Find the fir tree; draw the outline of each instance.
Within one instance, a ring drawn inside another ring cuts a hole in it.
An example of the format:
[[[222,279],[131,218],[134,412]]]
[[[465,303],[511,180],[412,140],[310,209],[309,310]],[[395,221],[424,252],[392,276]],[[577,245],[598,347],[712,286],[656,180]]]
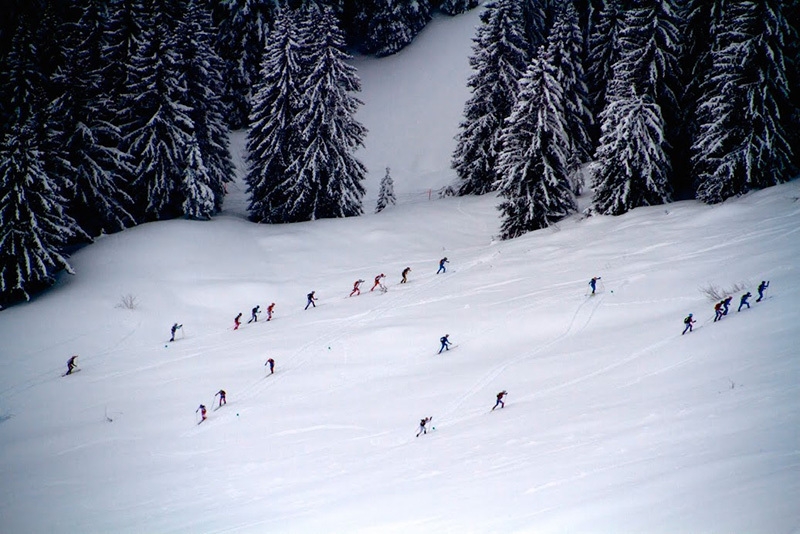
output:
[[[721,27],[716,36],[711,67],[698,108],[700,127],[699,134],[693,145],[693,161],[698,182],[697,197],[705,203],[717,203],[752,190],[771,186],[788,180],[792,171],[792,149],[782,121],[789,109],[789,89],[783,49],[789,30],[778,0],[765,0],[761,2],[727,3],[723,9]]]
[[[588,37],[587,64],[587,80],[592,116],[597,118],[605,105],[608,82],[613,78],[613,67],[620,57],[620,46],[619,35],[622,28],[624,12],[621,0],[602,0],[602,4],[597,14],[596,24],[592,26]]]
[[[664,123],[659,108],[650,95],[638,95],[631,89],[627,94],[610,101],[600,116],[602,133],[596,153],[597,166],[593,177],[594,205],[599,214],[619,215],[637,207],[663,204],[671,200],[671,188],[668,180],[669,162],[665,152],[666,141],[664,133]]]
[[[308,45],[308,75],[303,77],[301,89],[302,99],[292,122],[303,149],[294,152],[281,188],[288,193],[289,203],[278,208],[282,222],[289,222],[360,215],[362,211],[363,184],[366,170],[362,163],[353,156],[354,151],[363,145],[366,129],[354,118],[357,108],[363,103],[354,96],[361,88],[355,68],[346,61],[351,57],[344,52],[344,38],[332,13],[328,10],[309,9],[300,33]]]
[[[302,100],[302,68],[305,60],[302,56],[293,12],[286,10],[278,15],[274,28],[266,42],[259,79],[254,92],[248,137],[248,173],[245,179],[248,185],[250,219],[256,222],[284,223],[282,210],[292,200],[289,195],[286,172],[297,150],[299,133],[294,129],[294,120]]]
[[[507,239],[517,237],[527,232],[546,227],[574,212],[577,208],[569,180],[568,163],[570,148],[569,136],[563,107],[564,97],[551,57],[541,48],[537,57],[533,59],[522,80],[519,96],[502,134],[503,149],[498,158],[498,170],[502,178],[498,191],[504,200],[498,207],[503,213],[501,239]]]
[[[474,71],[467,83],[473,94],[465,105],[464,118],[457,136],[457,146],[453,155],[452,164],[460,180],[459,195],[482,194],[495,190],[497,186],[496,158],[501,149],[500,136],[503,122],[510,113],[518,90],[518,82],[525,70],[530,56],[528,43],[525,38],[522,14],[518,3],[514,0],[498,0],[487,5],[481,16],[482,24],[479,28],[474,43],[470,64]]]
[[[396,204],[396,198],[394,192],[394,185],[393,180],[390,174],[390,168],[386,166],[386,175],[381,179],[379,194],[377,203],[375,213],[379,213],[389,206],[392,206]]]
[[[365,52],[376,55],[379,57],[393,54],[408,45],[430,20],[432,9],[430,0],[370,0],[373,4],[369,18],[366,24],[366,32],[364,44]]]
[[[183,212],[189,219],[208,220],[217,210],[215,194],[212,186],[215,181],[212,174],[204,163],[199,144],[195,135],[191,140],[188,148],[187,161],[185,167],[183,183],[183,195],[185,199],[183,203]]]
[[[589,108],[588,95],[582,63],[582,38],[576,10],[568,3],[563,5],[558,13],[548,40],[548,56],[556,73],[563,97],[562,107],[564,111],[570,148],[568,168],[572,178],[573,190],[577,195],[582,192],[583,182],[575,178],[578,167],[589,160],[592,147],[588,131],[593,122]]]
[[[443,12],[449,15],[457,15],[473,9],[479,5],[479,0],[443,0],[439,8]]]
[[[144,16],[143,32],[128,66],[128,85],[121,99],[126,109],[126,122],[122,127],[124,145],[134,164],[132,189],[137,219],[148,221],[172,218],[182,215],[182,186],[186,161],[185,147],[189,145],[193,125],[189,115],[190,109],[181,101],[186,91],[186,81],[182,71],[183,66],[176,42],[176,34],[179,24],[168,2],[153,2]]]
[[[6,114],[8,120],[3,126],[0,141],[0,306],[30,298],[31,294],[55,283],[54,275],[61,270],[72,271],[62,251],[66,243],[80,234],[75,222],[63,212],[64,200],[60,193],[63,186],[48,175],[43,164],[42,148],[46,139],[43,113],[44,101],[43,76],[28,21],[20,21],[7,56],[0,63],[2,94],[9,99]]]

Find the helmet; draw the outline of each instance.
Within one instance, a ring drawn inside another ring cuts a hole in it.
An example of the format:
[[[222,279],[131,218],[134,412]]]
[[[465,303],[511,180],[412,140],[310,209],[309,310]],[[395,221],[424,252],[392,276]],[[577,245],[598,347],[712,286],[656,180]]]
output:
[[[694,315],[691,313],[689,313],[688,316],[691,317]]]

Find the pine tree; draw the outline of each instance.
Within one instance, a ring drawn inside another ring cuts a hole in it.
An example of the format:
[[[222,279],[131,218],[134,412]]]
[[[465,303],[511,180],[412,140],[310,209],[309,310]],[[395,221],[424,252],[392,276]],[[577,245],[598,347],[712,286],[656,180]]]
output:
[[[293,119],[293,127],[303,149],[295,151],[281,187],[288,192],[289,203],[278,208],[282,222],[289,222],[359,215],[362,213],[363,182],[367,168],[352,154],[362,145],[367,130],[354,118],[357,108],[363,103],[354,96],[361,88],[355,68],[346,61],[351,57],[344,52],[344,37],[333,14],[328,10],[304,10],[305,20],[301,28],[301,41],[306,41],[308,48],[308,74],[302,80],[301,92],[302,96],[298,111]]]
[[[593,118],[599,116],[606,103],[606,95],[608,83],[613,77],[613,66],[620,58],[620,46],[619,35],[623,25],[624,12],[621,0],[603,0],[601,8],[598,12],[596,24],[591,28],[588,38],[587,63],[587,82],[592,113]]]
[[[723,9],[721,27],[716,36],[711,67],[698,108],[700,125],[699,134],[693,145],[693,162],[698,183],[696,196],[705,203],[717,203],[752,190],[771,186],[788,180],[792,171],[792,150],[783,121],[789,109],[789,89],[783,50],[789,30],[778,0],[765,0],[761,2],[727,3]]]
[[[48,124],[51,154],[59,153],[61,182],[69,185],[64,191],[68,201],[68,214],[73,217],[86,235],[94,237],[104,233],[112,233],[134,225],[135,221],[130,212],[132,201],[125,191],[126,187],[125,178],[131,173],[127,155],[119,150],[121,139],[118,129],[103,118],[105,106],[101,76],[103,64],[99,55],[103,23],[98,2],[89,2],[82,10],[82,16],[72,29],[69,45],[63,52],[66,60],[53,79],[61,94],[49,105]]]
[[[457,139],[457,145],[451,162],[460,180],[459,195],[484,194],[497,188],[496,158],[501,149],[500,136],[504,121],[511,111],[518,89],[518,81],[524,73],[530,57],[530,49],[525,37],[522,15],[518,2],[514,0],[498,0],[487,5],[481,16],[482,24],[479,28],[475,39],[470,64],[474,71],[467,82],[473,94],[465,105],[464,116]]]
[[[793,150],[793,164],[795,168],[800,168],[800,0],[787,0],[783,5],[783,13],[789,27],[786,43],[786,63],[788,83],[790,90],[790,110],[785,117],[785,129],[789,136],[789,143]]]
[[[172,218],[182,215],[182,186],[186,161],[185,147],[189,145],[193,125],[189,115],[190,109],[181,101],[186,91],[186,81],[182,71],[183,66],[176,42],[178,20],[172,6],[166,1],[153,2],[144,14],[143,31],[128,65],[128,85],[120,98],[126,110],[126,122],[121,129],[125,147],[134,164],[132,189],[137,219],[147,221]]]
[[[538,56],[534,58],[520,83],[521,87],[517,101],[506,123],[502,136],[503,149],[498,158],[498,170],[501,176],[499,192],[503,200],[499,207],[503,214],[501,239],[514,238],[533,230],[544,228],[565,217],[578,209],[570,186],[568,164],[570,144],[563,104],[564,97],[551,56],[546,54],[544,48],[540,48]]]
[[[479,5],[479,0],[443,0],[439,8],[443,12],[449,15],[457,15],[473,9]]]
[[[636,94],[632,88],[627,94],[610,101],[600,116],[602,133],[596,153],[597,166],[593,177],[594,205],[599,214],[619,215],[637,207],[663,204],[671,201],[671,188],[668,180],[669,162],[665,152],[666,141],[664,133],[664,123],[659,107],[648,94]]]
[[[430,0],[370,0],[373,5],[370,18],[367,20],[364,47],[366,53],[374,54],[380,57],[394,54],[409,44],[431,19],[432,6]]]
[[[217,211],[215,193],[213,187],[215,180],[211,173],[205,164],[202,157],[199,143],[195,135],[193,136],[188,147],[187,161],[185,167],[183,183],[183,195],[185,199],[182,206],[184,215],[190,219],[207,220]]]
[[[568,2],[559,10],[548,40],[548,55],[555,71],[563,96],[562,107],[564,111],[570,148],[568,168],[571,178],[573,191],[577,194],[581,194],[583,187],[582,181],[575,178],[576,172],[581,164],[589,160],[592,146],[588,131],[592,123],[592,117],[589,109],[588,92],[585,81],[582,60],[582,38],[576,11]]]
[[[390,168],[386,166],[386,175],[381,179],[379,194],[377,203],[375,213],[379,213],[389,206],[392,206],[396,204],[396,198],[394,192],[394,185],[393,180],[390,174]]]
[[[302,68],[305,61],[298,40],[297,29],[293,12],[286,10],[278,14],[273,30],[266,41],[259,81],[254,90],[248,137],[248,173],[245,179],[248,185],[250,219],[256,222],[283,223],[283,209],[292,200],[285,181],[287,170],[299,145],[298,134],[293,125],[302,97]]]
[[[220,96],[223,92],[222,63],[213,46],[211,33],[213,26],[210,13],[199,0],[187,0],[185,12],[179,33],[178,47],[183,65],[182,71],[185,77],[186,91],[182,97],[182,103],[189,109],[187,113],[194,129],[193,135],[198,144],[199,155],[208,174],[208,184],[213,194],[213,209],[208,215],[216,213],[221,209],[225,193],[225,184],[233,180],[233,165],[228,144],[228,130],[225,117],[225,107]]]
[[[9,99],[6,114],[8,121],[3,124],[0,142],[0,306],[31,298],[31,294],[47,287],[55,282],[54,275],[62,269],[73,272],[62,252],[65,243],[81,234],[75,222],[63,212],[64,199],[60,193],[62,186],[48,175],[43,164],[42,147],[47,145],[43,114],[45,82],[30,29],[29,21],[21,19],[7,55],[0,63],[2,94]]]

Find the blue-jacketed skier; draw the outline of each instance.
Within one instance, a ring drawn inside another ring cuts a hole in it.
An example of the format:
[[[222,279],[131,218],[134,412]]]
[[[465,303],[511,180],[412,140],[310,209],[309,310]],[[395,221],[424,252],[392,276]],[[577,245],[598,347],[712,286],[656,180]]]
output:
[[[214,397],[219,396],[219,403],[218,407],[220,407],[225,404],[227,404],[226,398],[226,394],[225,390],[221,389],[214,395],[216,396]]]
[[[449,340],[449,334],[446,334],[446,335],[440,338],[441,347],[437,354],[439,354],[444,350],[449,350],[449,345],[450,347],[451,343]]]
[[[252,308],[251,313],[251,317],[249,321],[248,320],[248,324],[252,322],[257,322],[258,318],[258,314],[260,314],[260,305],[255,306],[257,307]]]
[[[504,408],[504,404],[503,397],[507,395],[507,391],[503,390],[496,395],[496,403],[492,409],[492,411],[496,409],[499,405],[502,408],[500,409]]]
[[[444,264],[449,263],[448,257],[443,257],[439,262],[439,269],[438,269],[436,274],[438,274],[441,272],[446,272],[446,268]]]
[[[693,329],[692,325],[696,322],[693,318],[693,314],[689,313],[687,317],[684,320],[684,324],[686,325],[682,334],[683,336],[687,331],[692,333]]]
[[[736,312],[741,311],[742,307],[746,305],[749,310],[750,306],[748,300],[752,295],[749,291],[748,292],[742,295],[740,299],[740,303],[738,308]]]
[[[72,374],[77,367],[77,365],[75,362],[78,356],[76,355],[72,355],[68,360],[67,364],[68,368],[66,373],[65,376],[68,375]]]
[[[182,325],[175,322],[171,328],[171,337],[169,341],[172,342],[175,340],[176,331],[182,328]]]
[[[759,285],[757,289],[759,296],[756,302],[760,302],[764,297],[763,294],[765,290],[769,287],[769,281],[762,281]]]
[[[593,278],[589,281],[589,285],[591,288],[591,294],[595,294],[597,280],[601,280],[601,277],[591,277]]]
[[[402,272],[402,278],[400,283],[403,284],[407,283],[407,277],[411,269],[410,267],[406,267]]]
[[[315,291],[311,291],[307,296],[307,304],[305,308],[304,308],[306,311],[310,304],[312,307],[316,307],[315,302],[317,300],[315,296]]]
[[[732,296],[728,296],[722,301],[723,309],[723,316],[728,314],[730,304],[733,298]]]

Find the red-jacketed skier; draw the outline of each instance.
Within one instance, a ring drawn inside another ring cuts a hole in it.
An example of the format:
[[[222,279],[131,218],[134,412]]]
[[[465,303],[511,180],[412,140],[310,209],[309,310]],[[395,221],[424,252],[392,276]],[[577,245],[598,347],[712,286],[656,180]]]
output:
[[[202,404],[201,403],[195,413],[199,412],[201,416],[201,418],[200,423],[201,423],[206,420],[207,416],[207,411],[206,407]]]
[[[358,279],[358,280],[354,282],[353,290],[351,292],[349,296],[351,297],[355,295],[360,295],[360,285],[365,281],[362,279]]]
[[[242,313],[241,312],[235,317],[234,321],[235,325],[233,329],[236,330],[238,329],[241,323],[241,322]]]
[[[427,429],[426,425],[432,420],[432,416],[430,416],[425,418],[421,419],[420,424],[419,431],[415,437],[419,437],[421,433],[422,434],[427,434]]]
[[[265,364],[265,366],[269,365],[270,374],[274,374],[274,368],[275,364],[274,359],[270,358],[269,358]]]
[[[371,291],[372,291],[377,287],[381,286],[382,288],[382,281],[384,277],[385,279],[385,274],[381,273],[382,274],[377,275],[374,280],[374,284],[370,290]]]
[[[270,321],[272,317],[275,305],[274,301],[273,303],[270,304],[267,309],[267,321]]]
[[[504,408],[504,403],[503,398],[507,395],[507,391],[503,390],[496,395],[496,403],[492,409],[492,411],[499,406],[502,408],[500,409]]]

